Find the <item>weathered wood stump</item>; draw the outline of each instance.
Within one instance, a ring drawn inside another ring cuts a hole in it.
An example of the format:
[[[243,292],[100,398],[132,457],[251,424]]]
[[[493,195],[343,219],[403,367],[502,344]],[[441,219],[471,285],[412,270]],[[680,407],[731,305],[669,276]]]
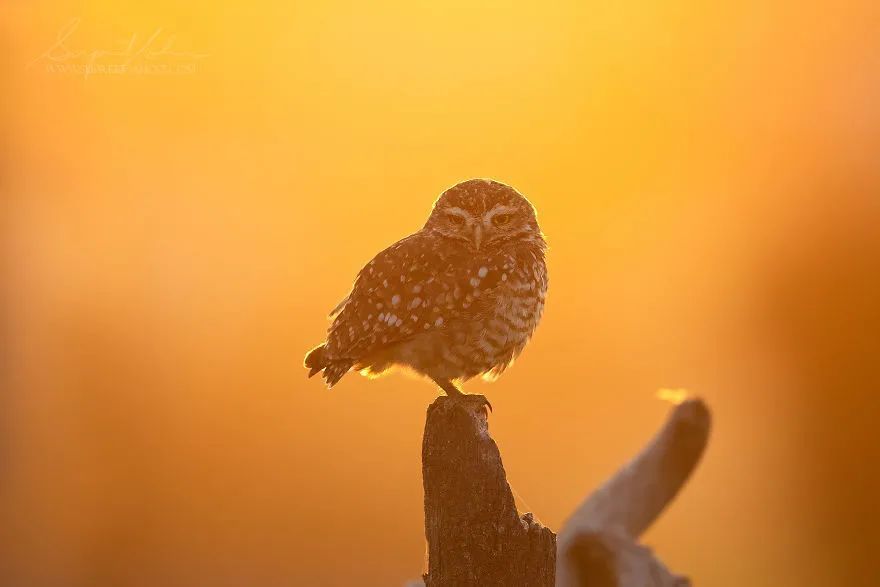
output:
[[[425,579],[427,587],[466,586],[502,586],[523,585],[549,587],[554,585],[556,538],[553,532],[536,522],[530,514],[519,517],[506,477],[497,445],[489,435],[485,405],[475,396],[459,398],[440,397],[428,408],[422,451],[426,530],[429,567]]]
[[[537,587],[678,587],[690,584],[686,578],[672,573],[646,548],[638,544],[637,540],[680,490],[699,461],[708,440],[711,415],[702,400],[687,400],[673,410],[666,424],[648,445],[632,460],[582,503],[561,529],[558,544],[554,533],[535,521],[531,514],[518,515],[496,443],[489,435],[485,403],[477,396],[458,398],[440,397],[428,407],[422,450],[426,534],[428,545],[428,570],[423,579],[428,587],[506,586]]]

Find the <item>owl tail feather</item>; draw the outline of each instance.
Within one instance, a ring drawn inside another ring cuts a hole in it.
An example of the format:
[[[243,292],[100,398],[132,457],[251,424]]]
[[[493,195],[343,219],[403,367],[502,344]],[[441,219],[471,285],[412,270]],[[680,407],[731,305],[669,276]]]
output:
[[[308,352],[305,357],[304,362],[304,367],[310,369],[308,376],[310,378],[323,369],[326,365],[324,357],[325,344],[321,344]]]
[[[309,369],[308,377],[310,378],[319,372],[323,371],[323,376],[327,384],[328,388],[332,388],[351,368],[353,364],[352,360],[344,359],[332,359],[326,356],[326,344],[321,344],[307,353],[304,362],[304,366]]]

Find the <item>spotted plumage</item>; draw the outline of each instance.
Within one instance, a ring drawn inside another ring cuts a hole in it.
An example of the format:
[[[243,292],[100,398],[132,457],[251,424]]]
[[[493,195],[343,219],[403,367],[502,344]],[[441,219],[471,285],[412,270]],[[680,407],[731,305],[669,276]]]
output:
[[[326,342],[312,350],[304,360],[310,376],[322,371],[330,388],[353,367],[367,375],[379,375],[394,366],[405,367],[430,378],[449,394],[459,393],[455,383],[479,376],[492,379],[501,374],[524,349],[542,314],[547,286],[544,240],[532,204],[514,189],[497,181],[477,179],[459,183],[440,195],[424,228],[381,252],[359,272],[350,294],[330,313],[333,319]]]

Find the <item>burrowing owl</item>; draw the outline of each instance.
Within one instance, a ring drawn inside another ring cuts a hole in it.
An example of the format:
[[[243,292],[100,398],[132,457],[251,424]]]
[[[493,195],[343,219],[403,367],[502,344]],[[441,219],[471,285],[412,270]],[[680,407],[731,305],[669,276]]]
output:
[[[548,280],[545,262],[545,244],[532,203],[510,186],[491,180],[473,179],[457,184],[440,195],[424,227],[379,253],[360,272],[349,295],[333,310],[327,341],[309,352],[304,361],[310,377],[321,371],[330,388],[353,367],[368,375],[378,375],[395,366],[404,366],[435,381],[449,396],[461,393],[455,384],[479,375],[492,380],[502,373],[522,351],[542,316]]]

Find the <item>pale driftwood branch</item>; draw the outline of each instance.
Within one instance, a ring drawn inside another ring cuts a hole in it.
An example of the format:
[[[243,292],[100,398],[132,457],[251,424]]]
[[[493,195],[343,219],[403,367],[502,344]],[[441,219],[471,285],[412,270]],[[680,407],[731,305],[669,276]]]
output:
[[[687,584],[686,579],[672,574],[646,549],[636,543],[637,538],[648,528],[680,490],[698,463],[707,443],[710,427],[710,415],[705,403],[697,399],[686,401],[675,408],[663,428],[638,455],[584,501],[564,525],[559,535],[556,584],[561,587],[587,585],[586,577],[590,577],[601,568],[610,568],[614,581],[606,584],[625,586],[662,586]]]
[[[564,552],[559,552],[559,557],[564,557],[566,569],[557,568],[556,586],[569,587],[686,587],[690,585],[689,580],[685,577],[673,574],[653,554],[650,550],[637,544],[633,540],[612,532],[592,532],[579,535],[569,544]]]
[[[530,514],[518,516],[496,444],[490,437],[484,404],[476,398],[454,398],[440,397],[428,408],[422,452],[425,496],[425,524],[428,543],[428,571],[424,577],[427,587],[508,586],[675,587],[689,584],[685,578],[673,574],[647,549],[636,541],[681,489],[700,459],[709,435],[710,415],[703,401],[689,400],[674,409],[664,427],[636,457],[582,503],[565,524],[557,544],[555,534],[535,521]]]

